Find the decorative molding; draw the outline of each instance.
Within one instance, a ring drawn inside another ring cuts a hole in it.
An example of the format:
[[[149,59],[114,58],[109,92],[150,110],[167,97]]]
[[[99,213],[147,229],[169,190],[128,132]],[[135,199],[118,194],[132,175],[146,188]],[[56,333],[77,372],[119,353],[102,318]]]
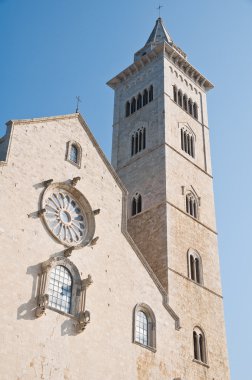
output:
[[[41,264],[41,272],[39,276],[39,282],[37,300],[37,307],[35,310],[35,314],[37,318],[38,318],[45,314],[46,308],[50,308],[52,310],[68,316],[77,321],[76,329],[77,327],[77,333],[81,332],[85,329],[87,324],[90,323],[90,312],[87,310],[85,310],[86,302],[86,297],[87,289],[93,282],[92,278],[90,274],[85,279],[81,280],[78,269],[68,258],[60,256],[56,256],[58,257],[53,257],[42,263]],[[51,269],[57,265],[61,265],[68,269],[71,274],[72,278],[72,288],[71,311],[70,315],[60,310],[56,309],[49,306],[49,296],[46,292],[49,284],[50,274]]]
[[[44,210],[40,215],[43,222],[50,235],[58,242],[69,248],[74,247],[76,249],[81,248],[89,244],[93,239],[95,231],[95,218],[89,203],[82,193],[73,186],[66,183],[53,183],[44,190],[41,200],[41,209]],[[54,224],[53,224],[54,218],[58,223],[58,229],[54,230]],[[78,219],[78,225],[74,224],[73,227],[73,222],[75,215]],[[81,177],[75,177],[72,182],[77,182]]]

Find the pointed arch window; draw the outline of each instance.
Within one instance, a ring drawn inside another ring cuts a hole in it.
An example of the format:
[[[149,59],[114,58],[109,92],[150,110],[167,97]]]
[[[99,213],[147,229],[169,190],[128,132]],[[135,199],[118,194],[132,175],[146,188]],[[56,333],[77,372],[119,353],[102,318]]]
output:
[[[193,135],[185,129],[183,128],[181,128],[181,149],[191,156],[191,157],[195,158],[195,139]]]
[[[137,109],[138,111],[141,107],[142,109],[142,96],[140,93],[137,98]]]
[[[128,100],[126,103],[125,111],[125,115],[127,118],[130,114],[130,110],[131,106],[130,108],[130,103]]]
[[[194,118],[198,120],[198,107],[196,102],[194,102],[193,107],[193,114]]]
[[[151,85],[149,89],[149,101],[150,103],[153,99],[153,85]]]
[[[153,312],[149,306],[141,303],[136,305],[134,309],[134,319],[133,324],[134,328],[133,335],[133,342],[150,349],[153,351],[156,351],[156,323],[155,316]]]
[[[198,120],[198,106],[196,102],[193,102],[191,98],[189,100],[187,95],[183,93],[181,89],[179,91],[176,86],[177,85],[173,85],[173,100],[180,106],[188,113],[192,116],[197,120]]]
[[[205,336],[203,332],[199,327],[195,327],[193,331],[193,343],[194,359],[205,364],[207,363],[206,350],[206,343]]]
[[[136,100],[134,97],[131,101],[131,114],[135,112],[136,110]]]
[[[148,92],[146,88],[143,93],[143,106],[147,105],[148,103]]]
[[[191,99],[189,99],[188,102],[188,111],[190,115],[193,115],[193,104]]]
[[[135,150],[135,135],[132,135],[131,138],[131,155],[132,157],[135,153],[134,154]]]
[[[173,89],[173,99],[177,104],[178,98],[178,90],[176,86],[174,84]]]
[[[143,127],[139,129],[131,136],[131,156],[132,156],[140,152],[146,148],[146,131],[145,127]]]
[[[178,103],[182,108],[183,103],[183,99],[182,101],[183,97],[182,92],[180,89],[178,92]]]
[[[189,278],[199,284],[203,284],[203,278],[202,261],[201,257],[198,252],[192,249],[189,249],[188,254],[188,274]]]
[[[198,208],[197,201],[193,193],[191,192],[190,192],[186,194],[186,212],[194,218],[197,219],[198,217]]]
[[[185,111],[188,111],[188,99],[186,94],[184,94],[183,99],[183,107]]]
[[[137,194],[132,198],[132,216],[133,216],[141,212],[142,210],[142,197],[139,193],[135,193]]]

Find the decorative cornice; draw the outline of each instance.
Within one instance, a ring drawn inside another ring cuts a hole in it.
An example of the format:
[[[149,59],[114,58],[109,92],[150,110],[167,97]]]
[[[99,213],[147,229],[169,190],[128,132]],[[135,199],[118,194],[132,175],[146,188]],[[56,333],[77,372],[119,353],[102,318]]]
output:
[[[129,66],[120,73],[113,78],[107,82],[107,85],[113,89],[117,88],[119,84],[128,79],[132,75],[128,73],[131,72],[136,73],[136,66],[139,70],[146,65],[158,56],[163,54],[165,56],[185,74],[191,80],[204,91],[206,92],[210,90],[214,87],[212,83],[206,79],[203,75],[188,62],[182,51],[175,46],[164,42],[155,47],[154,49],[147,53],[138,60]]]

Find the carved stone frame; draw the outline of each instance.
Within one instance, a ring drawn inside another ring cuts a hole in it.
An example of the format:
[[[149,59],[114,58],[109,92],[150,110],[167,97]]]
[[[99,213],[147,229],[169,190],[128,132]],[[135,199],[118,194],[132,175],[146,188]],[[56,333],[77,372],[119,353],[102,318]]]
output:
[[[40,275],[37,299],[36,317],[42,316],[45,312],[46,308],[50,309],[64,315],[66,315],[78,321],[78,330],[82,331],[86,328],[86,324],[90,322],[90,315],[89,311],[85,310],[86,297],[86,293],[88,286],[92,284],[92,279],[90,275],[82,281],[79,272],[77,268],[69,259],[64,257],[58,256],[49,259],[41,264],[41,271]],[[49,296],[47,293],[49,283],[50,275],[51,270],[58,265],[61,265],[68,269],[71,274],[72,278],[72,287],[71,308],[69,314],[61,311],[48,305],[49,301]]]
[[[84,238],[80,244],[74,245],[74,249],[82,248],[87,245],[92,241],[95,231],[95,221],[94,214],[91,207],[89,203],[82,193],[73,186],[65,183],[53,183],[46,188],[45,189],[41,201],[40,209],[45,209],[47,199],[49,195],[53,193],[54,190],[59,191],[60,189],[64,190],[70,194],[78,203],[82,210],[83,214],[85,214],[86,219],[87,223],[87,232]],[[62,244],[67,247],[72,247],[73,245],[67,243],[62,241],[54,235],[48,226],[45,217],[44,212],[40,216],[46,228],[52,237],[58,242]]]

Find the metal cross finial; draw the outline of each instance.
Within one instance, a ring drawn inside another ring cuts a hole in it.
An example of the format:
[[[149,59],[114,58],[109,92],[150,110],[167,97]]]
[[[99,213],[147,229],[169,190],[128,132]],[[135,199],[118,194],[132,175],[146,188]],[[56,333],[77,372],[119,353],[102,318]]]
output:
[[[156,9],[158,9],[159,13],[159,17],[160,19],[161,9],[163,7],[165,7],[163,5],[159,5]]]
[[[77,102],[76,109],[76,113],[80,112],[79,111],[79,104],[81,101],[80,96],[76,96]]]

